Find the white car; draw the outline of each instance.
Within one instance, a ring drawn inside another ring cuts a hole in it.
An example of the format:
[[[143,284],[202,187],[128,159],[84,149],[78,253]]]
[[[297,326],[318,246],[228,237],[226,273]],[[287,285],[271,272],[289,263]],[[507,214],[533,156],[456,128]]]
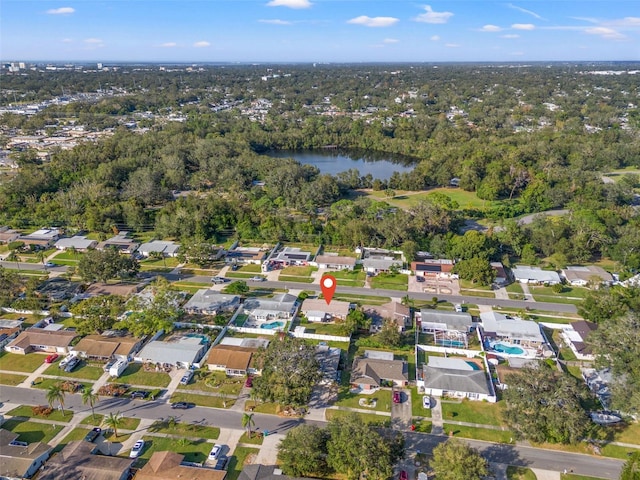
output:
[[[424,395],[422,400],[423,408],[428,409],[430,409],[431,405],[431,400],[430,396],[426,395]]]
[[[142,440],[135,441],[136,442],[131,450],[129,457],[132,458],[136,458],[141,454],[145,444],[146,443]]]
[[[218,458],[221,452],[221,446],[216,444],[217,445],[214,445],[210,453],[209,454],[208,459],[211,461],[217,461]]]
[[[249,279],[249,280],[259,282],[265,281],[265,278],[261,276],[254,276]]]

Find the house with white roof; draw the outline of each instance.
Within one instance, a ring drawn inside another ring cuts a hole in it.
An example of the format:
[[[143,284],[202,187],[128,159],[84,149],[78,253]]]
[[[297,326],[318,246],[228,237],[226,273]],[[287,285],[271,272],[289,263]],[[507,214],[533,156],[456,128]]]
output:
[[[543,347],[546,343],[546,339],[543,335],[539,326],[536,322],[508,316],[498,312],[492,311],[480,313],[483,344],[485,350],[508,355],[531,356],[535,357],[543,354]]]
[[[497,399],[494,387],[487,373],[488,369],[483,361],[474,361],[461,358],[448,358],[429,356],[428,363],[423,366],[420,379],[416,380],[418,387],[423,387],[425,394],[441,397],[446,396],[495,403]]]
[[[165,257],[176,257],[180,248],[180,245],[172,241],[165,241],[155,240],[150,242],[144,243],[139,246],[137,251],[144,257],[148,257],[155,254],[161,255]]]
[[[96,247],[97,250],[103,250],[107,248],[112,248],[117,250],[121,253],[128,254],[134,253],[140,244],[140,243],[129,237],[129,232],[125,231],[120,231],[117,235],[99,243]]]
[[[476,325],[473,321],[472,316],[466,312],[458,312],[428,309],[422,309],[415,314],[417,327],[421,333],[432,334],[436,345],[448,347],[463,348],[468,348],[469,334],[474,330]]]
[[[599,284],[610,285],[613,283],[613,276],[602,268],[594,265],[588,266],[568,266],[560,272],[562,275],[570,285],[585,287],[591,284],[601,285]]]
[[[265,272],[269,271],[275,268],[281,268],[292,265],[299,266],[308,265],[312,257],[312,253],[307,251],[303,251],[299,248],[295,247],[285,247],[279,250],[275,250],[265,261],[262,266],[262,271]]]
[[[208,344],[202,342],[202,338],[198,337],[180,337],[178,340],[169,342],[156,340],[148,343],[140,352],[135,355],[135,360],[146,363],[151,363],[163,366],[170,366],[180,368],[190,368],[192,364],[196,364],[203,358]]]
[[[43,228],[26,235],[21,235],[15,240],[22,242],[26,245],[30,245],[36,247],[40,247],[44,248],[52,246],[59,238],[60,234],[60,230],[56,228]]]
[[[297,297],[289,294],[280,294],[270,298],[262,298],[258,297],[252,298],[247,298],[243,304],[243,308],[250,318],[260,321],[265,321],[279,319],[287,320],[293,318],[298,309]]]
[[[337,320],[344,320],[347,316],[350,310],[350,303],[348,302],[333,300],[328,304],[325,299],[318,299],[306,298],[301,307],[301,313],[311,322],[333,322]]]
[[[321,269],[342,270],[354,270],[356,263],[356,259],[353,257],[342,256],[329,254],[323,255],[318,255],[313,263]]]
[[[561,278],[557,272],[548,270],[543,270],[539,267],[525,266],[517,266],[512,268],[512,273],[514,277],[515,281],[526,284],[547,284],[552,285],[561,283]]]
[[[217,291],[206,289],[199,289],[183,307],[186,312],[190,314],[216,315],[224,311],[235,311],[240,304],[240,297],[236,295],[223,294]]]
[[[74,249],[78,251],[85,251],[96,247],[98,243],[96,240],[87,239],[85,236],[78,236],[80,235],[67,238],[62,238],[58,240],[55,244],[55,249],[61,250]]]

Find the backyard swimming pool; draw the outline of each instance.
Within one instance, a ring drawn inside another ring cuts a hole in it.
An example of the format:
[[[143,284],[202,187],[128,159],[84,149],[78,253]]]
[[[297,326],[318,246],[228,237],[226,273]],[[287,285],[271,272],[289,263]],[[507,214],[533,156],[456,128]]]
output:
[[[437,344],[444,347],[453,347],[464,348],[465,346],[464,342],[455,340],[449,340],[443,339],[437,341]]]
[[[526,352],[521,348],[516,346],[508,345],[500,343],[494,343],[490,345],[495,351],[508,354],[516,355],[520,355]]]
[[[209,343],[209,339],[206,335],[194,333],[188,333],[190,334],[186,334],[185,337],[196,338],[200,338],[201,340],[201,344],[204,344]]]
[[[280,321],[276,321],[274,322],[267,323],[260,325],[261,330],[262,329],[270,329],[270,330],[279,328],[284,327],[285,323]]]

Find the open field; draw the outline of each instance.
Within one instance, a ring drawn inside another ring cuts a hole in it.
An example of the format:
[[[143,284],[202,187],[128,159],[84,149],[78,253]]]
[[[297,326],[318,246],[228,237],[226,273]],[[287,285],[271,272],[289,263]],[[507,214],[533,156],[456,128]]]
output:
[[[503,425],[501,413],[504,408],[504,402],[493,403],[464,400],[460,403],[453,403],[446,401],[442,402],[443,420],[451,420],[488,425],[500,426]]]
[[[20,375],[14,374],[0,373],[0,385],[15,386],[26,380],[27,376]]]
[[[18,440],[29,443],[40,442],[48,442],[52,439],[62,430],[63,426],[54,424],[48,424],[44,423],[27,421],[16,419],[10,419],[3,423],[2,428],[10,431],[19,434]]]
[[[406,291],[408,288],[408,279],[407,275],[403,274],[393,274],[382,273],[370,278],[371,288],[385,289]]]
[[[489,429],[471,427],[445,423],[443,427],[446,434],[453,432],[453,437],[459,437],[503,443],[512,443],[514,438],[513,432]]]
[[[412,207],[421,201],[427,199],[436,192],[445,195],[451,200],[457,203],[459,209],[474,208],[482,209],[497,205],[501,202],[485,201],[478,198],[475,192],[468,192],[458,188],[435,188],[427,191],[419,191],[421,192],[396,190],[396,195],[390,198],[386,196],[386,191],[359,190],[359,192],[374,198],[379,201],[384,201],[399,208],[407,209]]]

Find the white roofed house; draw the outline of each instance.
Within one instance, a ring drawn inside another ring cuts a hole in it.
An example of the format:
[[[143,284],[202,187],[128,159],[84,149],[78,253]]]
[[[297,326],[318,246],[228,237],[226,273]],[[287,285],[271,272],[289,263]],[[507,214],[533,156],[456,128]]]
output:
[[[60,233],[59,229],[53,228],[43,228],[26,235],[21,235],[15,240],[22,242],[26,245],[43,248],[51,247],[59,238]]]
[[[143,256],[147,257],[155,255],[158,255],[166,257],[177,257],[180,247],[180,245],[172,241],[165,241],[155,240],[150,242],[144,243],[139,246],[137,251]]]
[[[243,304],[244,311],[251,317],[259,321],[264,321],[278,319],[292,319],[297,310],[297,297],[289,294],[280,294],[270,298],[262,298],[258,297],[252,298],[247,298]]]
[[[318,255],[315,260],[315,262],[319,268],[323,269],[342,270],[354,270],[356,263],[356,259],[352,257],[341,256],[328,254],[323,255]]]
[[[181,368],[190,368],[191,365],[196,364],[201,360],[204,355],[207,348],[207,344],[202,342],[202,338],[198,337],[186,337],[186,336],[170,342],[157,340],[150,342],[142,348],[140,352],[136,354],[135,360],[147,363],[151,363],[164,366],[166,365]]]
[[[544,270],[538,267],[524,266],[517,266],[512,268],[512,273],[516,282],[528,284],[547,284],[552,285],[561,283],[561,279],[558,273],[554,271]]]
[[[183,307],[184,311],[190,314],[216,315],[224,311],[233,311],[237,309],[240,304],[240,297],[236,295],[223,294],[217,291],[206,289],[199,289]]]
[[[262,266],[262,271],[266,272],[271,270],[275,267],[280,268],[293,265],[302,266],[308,265],[312,257],[311,252],[303,251],[299,248],[295,247],[285,247],[280,250],[274,251],[264,262]]]
[[[62,238],[58,240],[55,244],[55,249],[61,250],[74,249],[78,251],[85,251],[96,247],[98,243],[96,240],[87,239],[85,236],[75,236],[68,238]]]
[[[423,309],[416,313],[416,323],[419,333],[432,334],[434,339],[434,344],[439,346],[459,348],[468,348],[469,335],[475,328],[472,317],[469,313],[461,312],[442,311],[429,309]]]
[[[478,401],[487,401],[495,403],[497,399],[494,387],[487,373],[486,366],[483,361],[476,361],[460,358],[446,358],[430,356],[427,364],[423,365],[421,379],[417,380],[417,385],[423,387],[426,394],[442,397],[447,396],[459,398],[465,398]]]
[[[569,266],[561,271],[562,275],[570,285],[585,287],[591,285],[611,285],[613,282],[613,276],[600,267],[598,266],[593,265],[589,266]]]
[[[501,355],[533,358],[541,356],[552,356],[553,352],[549,348],[539,326],[536,322],[508,316],[494,311],[480,313],[483,346],[486,351],[495,352]]]
[[[365,271],[369,273],[377,274],[381,272],[388,272],[392,270],[392,268],[402,268],[403,261],[399,260],[390,257],[388,258],[367,258],[362,260],[362,264]]]
[[[303,303],[301,307],[301,313],[311,322],[333,322],[337,320],[345,320],[350,310],[350,303],[342,301],[334,300],[328,305],[325,299],[315,299],[307,298]]]

